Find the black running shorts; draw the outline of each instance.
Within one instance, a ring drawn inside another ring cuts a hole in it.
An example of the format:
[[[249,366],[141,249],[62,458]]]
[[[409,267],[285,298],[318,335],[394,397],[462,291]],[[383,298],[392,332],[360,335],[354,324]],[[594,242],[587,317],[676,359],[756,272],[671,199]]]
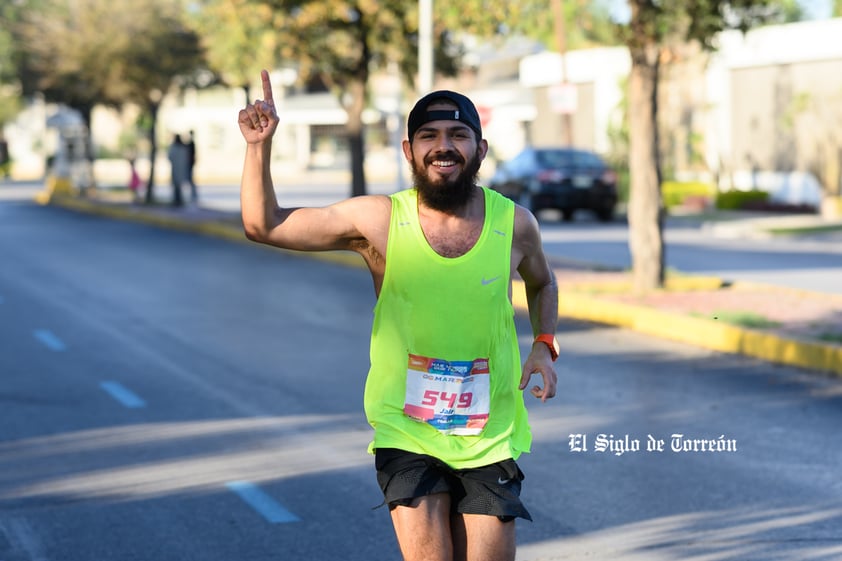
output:
[[[416,498],[437,493],[450,493],[453,513],[493,515],[506,523],[517,517],[532,520],[530,515],[520,500],[521,483],[524,476],[514,460],[509,459],[482,467],[466,469],[454,469],[432,456],[417,454],[397,449],[376,449],[375,460],[378,481],[389,509],[408,505]]]

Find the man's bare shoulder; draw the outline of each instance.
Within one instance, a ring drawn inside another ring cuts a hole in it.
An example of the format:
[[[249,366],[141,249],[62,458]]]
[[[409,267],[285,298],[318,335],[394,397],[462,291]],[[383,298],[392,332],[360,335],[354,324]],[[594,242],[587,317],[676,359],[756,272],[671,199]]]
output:
[[[343,202],[354,203],[371,207],[391,209],[391,198],[389,195],[377,194],[371,194],[348,198]]]
[[[348,238],[366,240],[378,250],[385,252],[385,244],[387,239],[392,207],[392,201],[388,195],[364,195],[347,199],[331,205],[332,213],[337,220],[349,225],[350,229]],[[331,219],[328,215],[327,219]]]
[[[522,247],[534,246],[536,243],[540,246],[541,241],[538,221],[534,214],[526,208],[518,204],[515,204],[514,229],[514,243]]]
[[[333,209],[346,215],[356,224],[373,221],[379,222],[383,220],[387,222],[390,218],[391,214],[392,203],[390,197],[386,195],[364,195],[346,199],[334,204]]]
[[[335,212],[341,215],[343,219],[353,225],[354,234],[349,236],[347,248],[362,255],[373,274],[376,292],[378,291],[385,268],[385,257],[391,216],[392,202],[389,196],[383,195],[365,195],[344,200],[332,206]]]

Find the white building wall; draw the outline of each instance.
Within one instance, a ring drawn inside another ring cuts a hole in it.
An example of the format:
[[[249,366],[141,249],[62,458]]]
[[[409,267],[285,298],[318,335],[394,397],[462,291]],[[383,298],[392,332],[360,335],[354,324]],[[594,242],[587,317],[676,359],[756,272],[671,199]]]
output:
[[[593,84],[594,108],[593,115],[594,143],[593,150],[606,154],[611,148],[608,133],[610,127],[620,116],[618,108],[625,94],[622,88],[622,81],[630,73],[631,63],[627,48],[622,47],[588,49],[568,52],[565,58],[568,84]],[[563,83],[563,67],[561,53],[551,52],[545,52],[525,57],[520,63],[520,82],[522,86],[529,88],[545,87]]]

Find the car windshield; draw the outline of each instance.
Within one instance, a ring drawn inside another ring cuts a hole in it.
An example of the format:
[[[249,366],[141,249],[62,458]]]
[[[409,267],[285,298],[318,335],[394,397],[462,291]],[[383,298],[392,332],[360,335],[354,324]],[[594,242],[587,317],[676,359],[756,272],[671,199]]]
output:
[[[602,163],[598,156],[594,154],[583,152],[564,150],[546,150],[537,152],[536,156],[539,166],[547,168],[570,168],[593,167],[600,167]]]

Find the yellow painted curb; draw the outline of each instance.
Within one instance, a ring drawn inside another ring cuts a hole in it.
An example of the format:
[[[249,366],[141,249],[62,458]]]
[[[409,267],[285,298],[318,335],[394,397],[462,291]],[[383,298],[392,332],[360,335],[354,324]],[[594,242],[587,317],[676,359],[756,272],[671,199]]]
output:
[[[722,322],[601,299],[595,296],[577,293],[564,293],[559,295],[559,316],[625,327],[642,333],[722,352],[741,354],[770,362],[826,372],[842,377],[842,347],[828,344],[786,338],[756,330],[739,327]],[[526,307],[525,294],[517,300],[517,306]],[[522,282],[514,292],[524,294]]]
[[[79,194],[77,189],[76,189],[69,178],[50,176],[45,180],[45,189],[35,195],[35,200],[38,204],[45,205],[50,203],[54,197],[63,196],[75,197]]]

